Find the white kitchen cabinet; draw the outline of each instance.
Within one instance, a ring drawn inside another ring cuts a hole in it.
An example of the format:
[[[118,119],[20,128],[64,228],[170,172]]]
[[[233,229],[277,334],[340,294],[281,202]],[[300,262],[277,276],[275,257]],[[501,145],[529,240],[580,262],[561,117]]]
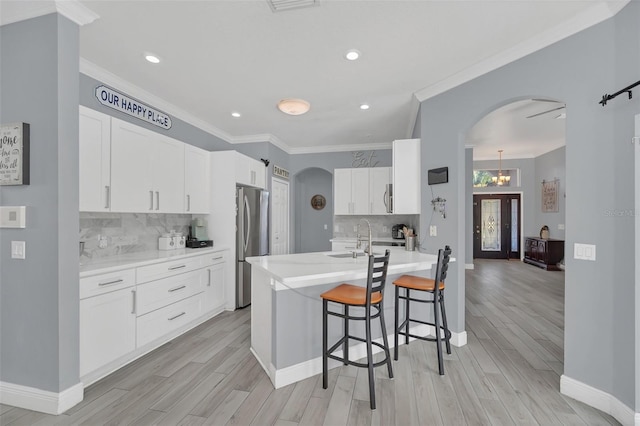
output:
[[[207,282],[204,289],[203,312],[209,312],[223,309],[225,304],[225,275],[226,265],[223,260],[221,263],[217,263],[208,267],[207,270]]]
[[[79,339],[80,352],[79,361],[79,372],[81,376],[98,369],[133,351],[136,346],[136,316],[134,312],[135,304],[135,288],[131,287],[126,289],[118,290],[80,300],[79,325],[80,334]]]
[[[353,241],[333,241],[332,244],[332,251],[344,252],[345,251],[352,251],[357,249],[357,243],[355,239],[355,237]]]
[[[392,148],[393,176],[393,195],[392,208],[393,214],[420,214],[421,210],[420,177],[420,139],[406,139],[393,141]]]
[[[375,215],[388,214],[385,202],[387,186],[390,182],[390,167],[383,167],[379,168],[366,168],[334,169],[334,215]]]
[[[155,310],[202,292],[208,277],[208,272],[203,269],[182,274],[138,285],[137,290],[136,312],[138,316],[146,314]]]
[[[185,197],[184,213],[190,213],[205,214],[209,212],[209,195],[210,191],[209,168],[209,152],[205,150],[189,145],[185,145],[185,178],[184,176],[185,187],[184,191]]]
[[[249,157],[240,153],[236,153],[236,183],[249,186],[258,187],[263,189],[266,188],[266,168],[262,162]]]
[[[107,115],[85,107],[79,106],[79,211],[110,211],[110,157],[111,135],[111,117]]]
[[[369,186],[370,208],[370,214],[375,215],[382,215],[391,213],[391,206],[389,206],[389,189],[392,177],[392,171],[391,167],[381,167],[377,168],[369,168]]]
[[[111,137],[111,211],[123,212],[182,213],[184,208],[184,144],[178,141],[112,117]]]
[[[184,326],[201,316],[203,295],[200,293],[179,301],[138,317],[136,323],[136,340],[138,349]]]

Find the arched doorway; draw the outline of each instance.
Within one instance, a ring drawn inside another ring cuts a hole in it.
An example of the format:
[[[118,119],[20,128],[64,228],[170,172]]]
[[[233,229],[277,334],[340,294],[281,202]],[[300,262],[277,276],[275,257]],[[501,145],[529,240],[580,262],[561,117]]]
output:
[[[321,168],[307,168],[295,175],[295,196],[294,200],[295,220],[295,252],[300,253],[324,251],[332,250],[330,240],[333,234],[333,177],[331,173]]]

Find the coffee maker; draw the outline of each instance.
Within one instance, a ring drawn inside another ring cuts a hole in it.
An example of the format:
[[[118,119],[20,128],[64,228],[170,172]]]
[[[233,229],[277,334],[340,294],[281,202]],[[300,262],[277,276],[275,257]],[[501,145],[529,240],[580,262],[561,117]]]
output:
[[[213,247],[213,241],[208,239],[207,224],[205,219],[201,218],[197,218],[192,220],[191,225],[189,228],[189,235],[186,243],[186,247],[192,248],[209,247]]]

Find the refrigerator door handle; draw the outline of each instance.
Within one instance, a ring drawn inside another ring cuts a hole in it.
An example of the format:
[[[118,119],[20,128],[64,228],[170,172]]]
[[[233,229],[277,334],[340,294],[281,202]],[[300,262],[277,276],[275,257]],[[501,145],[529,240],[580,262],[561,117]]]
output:
[[[249,240],[250,236],[251,226],[251,212],[248,198],[245,194],[244,198],[245,210],[245,215],[247,222],[247,226],[245,234],[244,248],[245,254],[248,247]]]

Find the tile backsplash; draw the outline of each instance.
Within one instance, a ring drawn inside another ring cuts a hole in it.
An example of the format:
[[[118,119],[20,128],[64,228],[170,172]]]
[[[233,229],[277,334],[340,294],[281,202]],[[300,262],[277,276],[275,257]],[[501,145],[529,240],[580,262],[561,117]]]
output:
[[[355,237],[356,233],[355,229],[362,218],[366,219],[371,223],[372,231],[372,236],[377,237],[391,237],[392,226],[398,224],[404,224],[409,228],[413,228],[416,233],[419,222],[419,215],[382,215],[360,216],[353,216],[339,215],[334,217],[334,229],[333,238],[348,237]],[[366,225],[361,221],[361,232],[366,233]],[[384,229],[386,226],[386,233]]]
[[[127,213],[96,213],[80,212],[80,223],[79,240],[85,242],[84,252],[80,257],[95,259],[127,253],[141,252],[158,249],[158,238],[161,234],[173,231],[187,235],[193,215],[181,214],[149,214]],[[106,247],[100,249],[100,236],[106,243]]]

